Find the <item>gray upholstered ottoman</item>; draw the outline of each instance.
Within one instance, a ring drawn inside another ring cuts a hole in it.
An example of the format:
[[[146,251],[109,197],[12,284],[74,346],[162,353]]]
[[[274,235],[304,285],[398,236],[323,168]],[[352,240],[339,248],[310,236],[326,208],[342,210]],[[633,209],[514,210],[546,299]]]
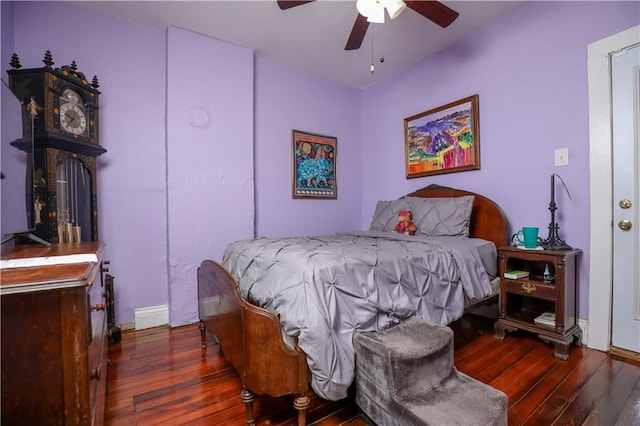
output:
[[[431,324],[416,316],[388,330],[355,334],[354,339],[356,358],[356,402],[363,412],[379,426],[395,425],[404,426],[411,425],[507,425],[508,399],[504,393],[457,371],[453,363],[453,332],[448,327]]]

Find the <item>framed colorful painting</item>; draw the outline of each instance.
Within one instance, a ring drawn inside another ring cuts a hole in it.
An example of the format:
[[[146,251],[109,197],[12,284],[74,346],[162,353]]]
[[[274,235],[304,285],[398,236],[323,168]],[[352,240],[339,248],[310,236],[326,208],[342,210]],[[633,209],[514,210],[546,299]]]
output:
[[[404,119],[406,179],[410,178],[480,169],[479,107],[478,94],[470,96]]]
[[[293,130],[292,134],[293,150],[293,174],[292,185],[293,189],[292,198],[337,199],[337,178],[336,174],[337,146],[337,138],[329,136]]]

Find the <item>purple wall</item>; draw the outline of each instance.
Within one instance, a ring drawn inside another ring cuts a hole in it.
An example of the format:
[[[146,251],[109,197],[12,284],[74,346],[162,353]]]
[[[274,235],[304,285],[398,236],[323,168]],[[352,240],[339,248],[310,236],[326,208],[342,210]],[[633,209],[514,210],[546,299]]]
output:
[[[375,168],[364,168],[362,220],[364,226],[368,225],[377,200],[394,198],[433,183],[471,190],[487,196],[497,202],[506,213],[513,233],[523,226],[539,226],[542,238],[548,237],[550,176],[555,171],[565,182],[573,199],[568,197],[556,178],[557,219],[560,226],[560,235],[567,243],[584,251],[580,264],[579,314],[581,319],[588,316],[589,208],[589,149],[587,87],[587,44],[640,23],[640,2],[532,2],[461,42],[428,58],[419,64],[363,92],[362,113],[362,138],[370,149],[364,151],[363,163],[380,165]],[[481,170],[405,180],[402,122],[404,118],[477,93],[479,97],[481,154]],[[555,148],[569,148],[569,166],[554,167]]]
[[[247,103],[253,102],[253,117],[233,117],[228,124],[239,127],[240,152],[250,156],[247,144],[253,143],[253,172],[244,164],[230,190],[223,188],[228,170],[206,170],[207,164],[224,167],[215,156],[239,141],[214,127],[223,113],[219,103],[234,97],[219,86],[205,84],[203,75],[226,75],[206,68],[213,64],[202,52],[210,50],[218,65],[221,59],[243,64],[239,77],[229,76],[231,86],[247,84],[248,51],[181,31],[165,34],[84,10],[63,2],[16,2],[13,26],[15,46],[24,67],[40,67],[45,49],[51,49],[57,66],[76,60],[81,71],[99,77],[101,85],[101,144],[109,151],[98,159],[100,236],[106,242],[116,285],[116,323],[132,322],[134,308],[171,304],[172,326],[196,320],[195,267],[204,257],[217,259],[228,241],[251,235],[251,216],[255,208],[255,236],[274,236],[324,233],[368,227],[376,200],[394,198],[434,182],[487,194],[504,208],[513,229],[536,224],[546,236],[549,175],[555,171],[563,177],[574,199],[570,200],[557,188],[561,235],[569,243],[586,251],[581,263],[580,317],[587,317],[589,217],[587,74],[587,44],[639,23],[638,2],[534,2],[408,70],[361,92],[260,60],[254,62],[253,87],[241,87],[241,108],[248,116]],[[481,170],[408,180],[404,178],[403,118],[475,93],[480,95]],[[338,137],[338,200],[291,200],[291,128]],[[195,106],[209,109],[212,125],[204,129],[184,126],[184,109]],[[570,149],[570,166],[553,167],[553,149],[565,147]],[[223,99],[194,99],[197,83],[216,91]],[[186,83],[173,74],[182,72],[194,81]],[[254,178],[254,203],[246,202]],[[191,67],[179,65],[180,57],[193,62]],[[176,92],[185,85],[190,90],[182,97]],[[3,15],[3,46],[5,50],[5,24]],[[204,154],[196,160],[188,153]],[[202,196],[208,200],[203,213]],[[75,22],[69,28],[58,23]]]
[[[0,154],[0,167],[3,177],[0,183],[0,191],[2,198],[0,205],[0,236],[19,232],[24,232],[28,230],[29,226],[25,212],[25,184],[27,161],[27,154],[6,143],[22,137],[23,133],[22,124],[22,106],[15,96],[3,87],[0,108],[2,119],[0,123],[0,132],[3,145]],[[13,20],[14,12],[13,3],[3,1],[0,5],[1,30],[2,34],[0,48],[2,69],[9,69],[9,64],[13,51],[14,41]],[[8,74],[2,75],[2,81],[8,83]]]
[[[253,126],[253,51],[191,32],[171,27],[168,32],[167,45],[167,188],[170,325],[180,325],[197,320],[197,268],[203,259],[220,260],[226,245],[233,240],[254,237]]]
[[[9,69],[9,64],[11,56],[14,51],[15,38],[14,35],[14,3],[3,1],[0,4],[0,29],[1,33],[0,44],[0,52],[1,56],[0,61],[3,70],[2,79],[7,81],[7,74],[3,71]]]
[[[321,234],[361,229],[359,215],[362,190],[362,170],[363,166],[359,123],[360,91],[331,83],[308,75],[302,74],[264,60],[256,62],[255,148],[256,207],[256,235],[261,236],[283,236]],[[292,199],[292,129],[337,137],[337,200]]]
[[[91,77],[96,73],[100,83],[100,143],[108,151],[98,158],[98,182],[99,236],[107,245],[107,258],[111,260],[110,272],[115,276],[116,320],[118,324],[132,322],[134,308],[168,304],[167,251],[167,219],[165,119],[166,51],[165,34],[128,23],[89,12],[65,2],[15,2],[15,50],[20,57],[23,68],[41,67],[45,50],[51,49],[56,68],[76,60],[79,70]],[[62,21],[73,25],[61,25]]]
[[[101,144],[109,151],[99,158],[99,236],[107,243],[112,272],[116,278],[116,323],[133,323],[134,309],[169,304],[171,325],[179,325],[197,320],[196,269],[203,258],[220,259],[227,242],[256,235],[287,235],[357,229],[359,225],[361,178],[358,117],[360,92],[263,61],[252,64],[252,51],[174,28],[166,35],[60,2],[17,2],[15,21],[16,47],[24,67],[39,67],[48,44],[42,41],[49,34],[59,34],[53,54],[57,67],[75,59],[81,71],[98,75],[101,85]],[[295,129],[338,136],[338,200],[291,200],[291,130]],[[210,127],[191,126],[185,119],[191,109],[197,120],[203,110],[210,114]],[[65,29],[54,23],[66,20],[80,23],[76,29]],[[238,72],[229,73],[234,66],[240,66]],[[309,104],[301,109],[301,100]]]

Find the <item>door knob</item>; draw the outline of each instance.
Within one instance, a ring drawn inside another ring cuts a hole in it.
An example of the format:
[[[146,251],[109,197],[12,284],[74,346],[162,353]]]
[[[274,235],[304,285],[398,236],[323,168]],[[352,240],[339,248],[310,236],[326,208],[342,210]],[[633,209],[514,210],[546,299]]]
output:
[[[619,207],[623,209],[628,209],[632,206],[632,202],[630,200],[626,199],[622,199],[619,203]]]
[[[632,225],[631,221],[627,220],[620,220],[618,224],[619,228],[625,231],[631,229]]]

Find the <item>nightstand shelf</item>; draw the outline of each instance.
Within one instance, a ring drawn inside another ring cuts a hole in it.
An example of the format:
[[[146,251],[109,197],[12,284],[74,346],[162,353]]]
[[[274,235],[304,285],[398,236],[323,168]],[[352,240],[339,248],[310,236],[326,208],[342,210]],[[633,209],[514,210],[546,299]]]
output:
[[[524,250],[513,247],[503,247],[498,249],[499,257],[499,275],[501,279],[500,316],[495,326],[496,338],[504,339],[506,332],[521,330],[537,333],[540,338],[555,345],[554,355],[558,358],[567,360],[569,344],[574,341],[577,345],[581,344],[582,332],[577,323],[577,290],[578,286],[577,259],[582,250],[552,251]],[[517,279],[504,278],[505,271],[520,270],[530,272],[528,277]],[[540,324],[535,320],[544,313],[550,313],[555,325]]]

